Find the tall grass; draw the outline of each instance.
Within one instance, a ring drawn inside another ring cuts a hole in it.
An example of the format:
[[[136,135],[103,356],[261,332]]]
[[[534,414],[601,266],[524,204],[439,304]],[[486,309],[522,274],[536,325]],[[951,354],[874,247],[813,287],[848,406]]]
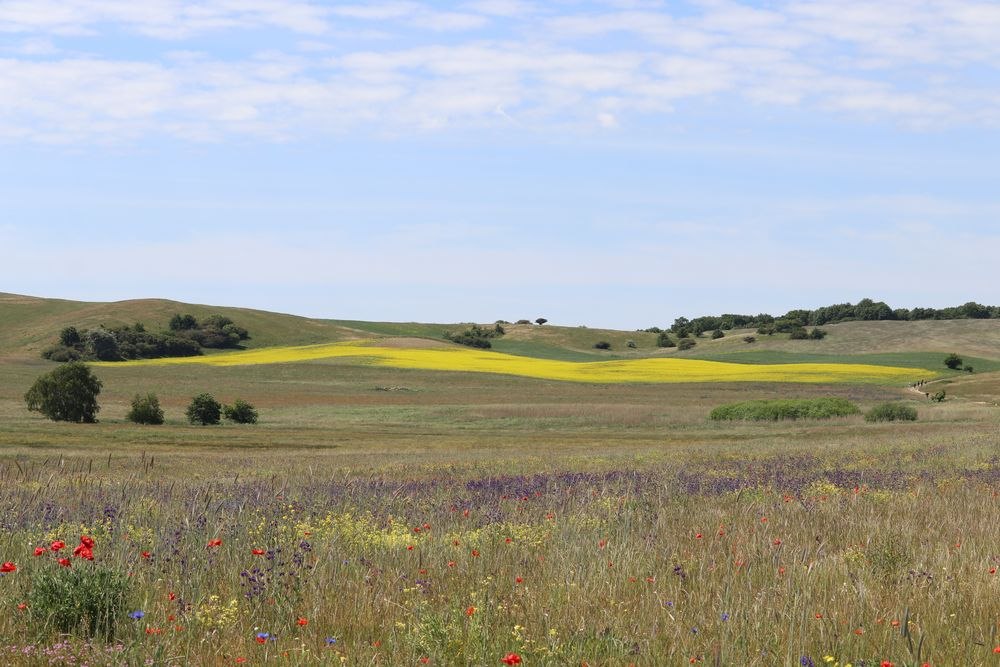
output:
[[[515,652],[528,664],[690,664],[791,665],[829,655],[840,663],[990,665],[1000,619],[998,557],[1000,467],[985,460],[963,468],[944,450],[909,459],[886,457],[876,462],[860,448],[820,460],[799,449],[768,458],[721,458],[581,471],[582,466],[529,475],[509,475],[500,462],[459,471],[449,465],[361,474],[326,474],[292,460],[275,469],[274,458],[247,456],[242,476],[206,453],[195,477],[147,460],[131,462],[128,476],[79,461],[7,464],[0,471],[0,504],[8,535],[0,557],[19,568],[0,577],[0,657],[15,665],[23,654],[54,649],[92,664],[263,664],[281,660],[290,664],[490,665]],[[36,558],[32,550],[57,538],[74,545],[82,533],[95,538],[94,563],[71,557],[73,572],[103,567],[129,577],[136,607],[120,620],[115,644],[64,635],[31,608],[33,578],[60,569],[51,550]]]

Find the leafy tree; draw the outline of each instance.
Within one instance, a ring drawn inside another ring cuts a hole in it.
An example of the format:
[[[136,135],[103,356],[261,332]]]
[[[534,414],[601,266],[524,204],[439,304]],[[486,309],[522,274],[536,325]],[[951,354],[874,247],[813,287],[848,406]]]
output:
[[[87,365],[79,362],[70,362],[38,378],[25,395],[25,400],[29,410],[39,412],[54,421],[66,421],[80,423],[96,423],[96,414],[100,409],[97,403],[97,397],[101,391],[103,384],[91,371]]]
[[[224,406],[223,412],[226,419],[240,424],[256,424],[258,420],[258,412],[252,405],[241,399],[237,399],[232,406]]]
[[[657,339],[657,346],[665,348],[676,347],[676,343],[671,339],[667,332],[663,331],[658,334]]]
[[[679,341],[678,346],[678,350],[683,351],[688,350],[696,346],[696,341],[690,338],[684,338]]]
[[[725,336],[724,332],[720,329],[716,329],[712,332],[711,337],[713,340],[722,338]]]
[[[611,346],[610,342],[606,341],[598,341],[592,346],[596,349],[605,350],[610,350]]]
[[[813,328],[809,335],[809,338],[815,340],[820,340],[824,339],[827,335],[827,331],[819,328]]]
[[[60,335],[60,344],[66,347],[74,348],[81,345],[83,341],[79,332],[76,328],[77,327],[69,326],[61,330]]]
[[[157,396],[153,393],[149,393],[144,396],[136,394],[131,403],[131,408],[126,417],[127,420],[137,424],[158,425],[163,424],[164,420],[164,413],[160,406]]]
[[[944,361],[944,365],[950,369],[956,370],[962,366],[963,362],[962,358],[956,354],[952,353],[947,356]]]
[[[121,359],[119,347],[117,339],[114,334],[104,329],[89,330],[85,337],[85,350],[88,358],[104,361],[116,361]]]
[[[222,410],[221,404],[210,394],[203,393],[194,397],[186,410],[186,416],[191,424],[212,425],[219,424]]]
[[[540,317],[535,320],[535,321],[539,326],[543,325],[549,321],[545,318]]]

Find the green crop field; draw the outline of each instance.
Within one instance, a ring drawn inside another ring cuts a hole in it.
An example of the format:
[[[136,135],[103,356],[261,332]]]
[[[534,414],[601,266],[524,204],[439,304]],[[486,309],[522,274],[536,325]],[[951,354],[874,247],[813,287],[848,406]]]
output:
[[[654,335],[551,326],[512,325],[494,349],[522,358],[518,363],[716,359],[754,367],[779,363],[864,364],[931,371],[933,382],[916,392],[897,378],[886,382],[572,382],[484,372],[396,367],[337,357],[259,364],[107,364],[93,367],[103,384],[97,425],[58,423],[26,410],[23,395],[37,378],[57,366],[38,356],[63,327],[141,322],[158,331],[175,312],[226,314],[251,332],[247,347],[273,354],[278,346],[368,341],[440,351],[452,348],[441,336],[462,326],[315,320],[246,310],[151,301],[93,304],[4,296],[0,300],[0,510],[5,531],[0,560],[15,567],[0,575],[0,664],[309,665],[500,665],[513,654],[525,665],[935,665],[1000,665],[1000,321],[840,323],[821,342],[762,337],[748,346],[736,332],[683,353],[656,349]],[[85,578],[104,570],[121,575],[125,598],[112,619],[114,636],[90,636],[84,627],[57,629],[53,610],[67,600],[42,596],[43,584],[71,572]],[[771,422],[709,420],[714,407],[751,400],[844,398],[864,410],[895,400],[917,408],[916,423],[866,423],[863,415]],[[225,403],[244,398],[261,413],[257,425],[191,426],[183,414],[192,396],[203,391]],[[167,416],[163,426],[138,426],[124,419],[134,394],[156,392]],[[941,361],[953,351],[977,368],[973,374],[947,371]],[[83,535],[93,539],[93,561],[71,554]],[[943,389],[948,397],[938,404],[923,395]],[[592,349],[596,339],[612,342],[610,353]]]

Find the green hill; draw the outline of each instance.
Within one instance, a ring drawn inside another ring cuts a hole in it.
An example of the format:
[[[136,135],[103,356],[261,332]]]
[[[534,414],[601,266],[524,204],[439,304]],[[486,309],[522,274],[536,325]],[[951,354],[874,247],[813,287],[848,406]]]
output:
[[[697,346],[688,352],[656,347],[656,334],[640,332],[547,325],[505,325],[506,335],[493,341],[494,350],[518,355],[575,361],[656,356],[677,356],[751,363],[826,362],[852,362],[938,368],[945,353],[957,352],[980,371],[1000,370],[1000,320],[972,320],[847,322],[822,327],[829,333],[824,340],[789,340],[787,335],[760,336],[749,330],[729,331],[722,339],[696,338]],[[61,328],[72,325],[80,329],[143,322],[150,331],[165,329],[172,314],[189,313],[200,319],[216,313],[228,316],[251,333],[248,348],[319,343],[371,337],[422,338],[442,341],[445,332],[463,330],[468,324],[399,323],[317,319],[251,309],[189,304],[164,299],[145,299],[105,303],[70,301],[0,293],[0,356],[35,357],[55,340]],[[598,341],[608,341],[612,349],[604,351],[593,348]],[[749,345],[742,339],[750,334],[757,339]]]

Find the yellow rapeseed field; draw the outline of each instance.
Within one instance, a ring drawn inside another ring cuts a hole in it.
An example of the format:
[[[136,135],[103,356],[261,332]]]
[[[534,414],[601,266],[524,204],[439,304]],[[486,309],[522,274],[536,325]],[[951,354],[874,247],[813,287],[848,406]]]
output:
[[[597,383],[777,382],[820,383],[865,383],[902,384],[918,378],[934,377],[937,373],[924,369],[858,364],[804,363],[798,364],[744,364],[692,359],[656,358],[585,362],[574,362],[518,356],[489,351],[464,348],[411,348],[378,346],[377,341],[354,341],[346,343],[277,347],[204,356],[104,363],[95,365],[136,366],[158,366],[192,364],[224,366],[288,363],[337,358],[355,358],[361,363],[390,367],[425,370],[494,373],[550,380]]]

